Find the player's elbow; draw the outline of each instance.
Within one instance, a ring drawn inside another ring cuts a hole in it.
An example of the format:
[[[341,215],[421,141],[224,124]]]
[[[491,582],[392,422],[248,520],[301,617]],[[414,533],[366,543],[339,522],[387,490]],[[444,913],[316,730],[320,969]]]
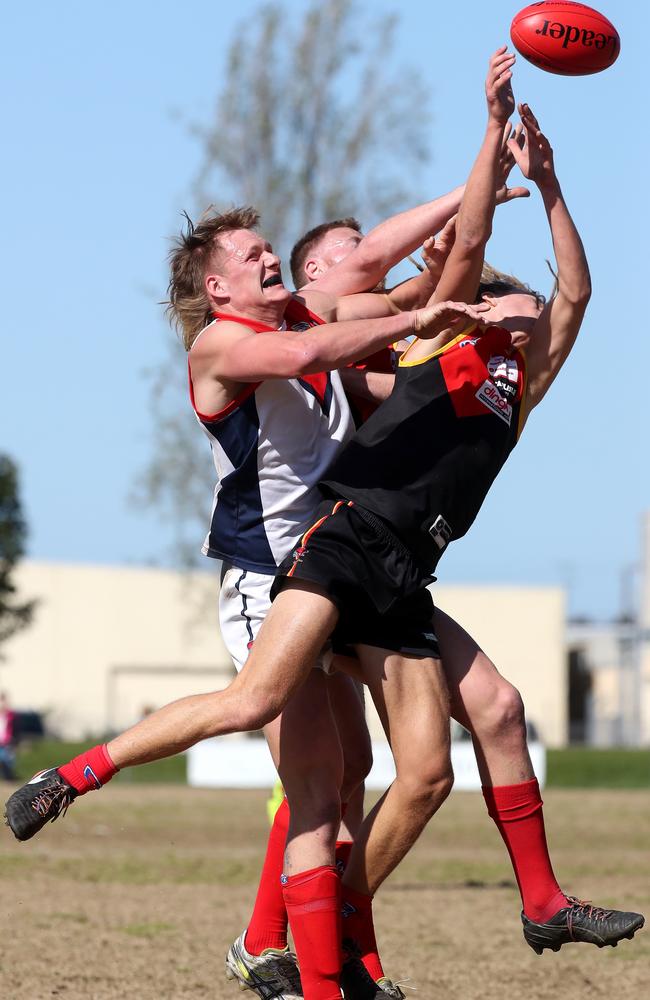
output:
[[[464,257],[472,257],[479,253],[482,253],[492,234],[492,227],[490,223],[485,225],[465,227],[457,234],[455,244],[456,255],[461,255]]]
[[[577,290],[577,297],[576,304],[585,309],[589,303],[592,293],[592,287],[590,277],[588,274]]]
[[[323,366],[317,338],[312,335],[299,340],[292,345],[287,362],[290,373],[287,374],[300,375],[308,374],[323,370]]]
[[[387,255],[384,240],[370,235],[365,237],[355,250],[353,259],[355,273],[358,277],[356,283],[358,292],[364,292],[370,290],[382,279],[393,264],[397,262]]]
[[[577,311],[584,312],[586,309],[591,297],[592,289],[591,281],[588,275],[584,279],[571,283],[570,287],[560,285],[560,289],[565,300]]]
[[[292,342],[283,345],[277,352],[269,365],[269,373],[264,377],[289,378],[322,370],[318,367],[320,358],[319,346],[313,335],[303,338],[298,338]]]

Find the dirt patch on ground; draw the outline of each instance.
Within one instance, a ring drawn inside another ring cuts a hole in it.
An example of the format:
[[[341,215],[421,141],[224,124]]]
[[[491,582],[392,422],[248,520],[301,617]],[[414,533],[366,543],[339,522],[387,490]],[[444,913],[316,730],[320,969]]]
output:
[[[87,797],[29,844],[17,844],[6,830],[0,841],[0,997],[4,1000],[120,1000],[133,997],[139,1000],[236,999],[240,992],[223,977],[223,961],[228,945],[247,923],[266,839],[265,792],[203,792],[182,787],[130,787],[122,783]],[[457,793],[448,801],[411,854],[376,898],[376,923],[385,966],[393,979],[410,978],[420,1000],[539,1000],[561,996],[577,1000],[630,1000],[650,995],[650,935],[647,929],[614,950],[578,945],[538,957],[524,944],[519,916],[519,898],[505,850],[478,794]],[[565,890],[596,902],[650,913],[650,799],[646,792],[552,791],[545,793],[547,826],[556,872]]]

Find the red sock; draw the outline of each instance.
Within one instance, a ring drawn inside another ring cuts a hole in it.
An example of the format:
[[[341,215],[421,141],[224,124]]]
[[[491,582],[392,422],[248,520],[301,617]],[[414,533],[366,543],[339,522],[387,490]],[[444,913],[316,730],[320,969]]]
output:
[[[254,955],[259,955],[267,948],[283,949],[287,943],[287,916],[281,880],[289,821],[289,806],[286,797],[278,809],[269,835],[267,849],[253,912],[245,935],[245,946],[248,952]]]
[[[336,866],[339,876],[342,877],[346,869],[353,846],[353,841],[336,841],[335,854]]]
[[[509,853],[521,895],[523,910],[527,917],[537,922],[544,922],[568,903],[555,878],[549,857],[545,833],[541,796],[537,778],[519,784],[494,787],[482,787],[489,814],[497,826]]]
[[[343,884],[342,891],[343,905],[342,909],[343,921],[342,919],[343,938],[352,938],[359,947],[363,963],[372,978],[376,981],[385,976],[378,953],[372,913],[372,896],[360,893]]]
[[[95,747],[79,755],[66,764],[56,768],[61,776],[81,795],[89,791],[99,789],[109,781],[119,770],[114,764],[109,755],[106,744]]]
[[[341,953],[341,924],[340,881],[335,866],[322,866],[293,876],[282,876],[284,898],[299,964],[305,1000],[342,1000],[339,982],[342,958]]]

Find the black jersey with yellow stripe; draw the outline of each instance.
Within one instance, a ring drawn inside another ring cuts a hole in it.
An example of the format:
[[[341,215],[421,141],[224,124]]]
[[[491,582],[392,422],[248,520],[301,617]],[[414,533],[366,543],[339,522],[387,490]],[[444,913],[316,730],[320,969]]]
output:
[[[325,494],[351,500],[384,519],[422,566],[433,569],[448,542],[463,536],[471,526],[495,478],[518,440],[522,422],[522,402],[525,390],[525,359],[513,345],[509,331],[491,326],[481,333],[471,329],[428,357],[411,361],[407,350],[399,363],[393,393],[355,434],[334,461],[321,485]]]

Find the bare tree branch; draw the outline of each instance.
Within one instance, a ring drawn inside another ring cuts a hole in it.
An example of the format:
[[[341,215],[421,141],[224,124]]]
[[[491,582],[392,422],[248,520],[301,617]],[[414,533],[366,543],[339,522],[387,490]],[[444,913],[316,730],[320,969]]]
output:
[[[368,226],[423,199],[414,179],[428,157],[428,92],[415,74],[393,64],[397,17],[366,17],[352,0],[312,0],[302,18],[295,19],[279,1],[266,4],[237,28],[229,45],[226,78],[216,99],[212,121],[186,123],[203,148],[203,159],[193,188],[198,213],[211,203],[222,209],[230,204],[253,204],[262,211],[262,229],[285,260],[294,241],[309,228],[328,219],[355,214]],[[137,485],[139,499],[175,525],[174,558],[184,564],[193,562],[207,527],[211,498],[212,463],[188,405],[186,371],[181,351],[171,345],[167,357],[151,374],[151,396],[157,448]]]

